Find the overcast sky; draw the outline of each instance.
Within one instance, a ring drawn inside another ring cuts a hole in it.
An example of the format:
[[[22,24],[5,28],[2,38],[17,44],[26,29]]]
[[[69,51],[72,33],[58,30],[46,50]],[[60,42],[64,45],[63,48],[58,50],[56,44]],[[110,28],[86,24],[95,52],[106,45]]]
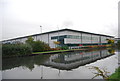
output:
[[[1,0],[0,3],[1,7],[0,8],[0,12],[2,19],[0,22],[2,22],[2,39],[7,39],[19,37],[28,35],[40,33],[40,24],[42,27],[42,32],[45,32],[55,30],[59,29],[63,29],[65,28],[83,31],[101,34],[111,35],[117,37],[118,33],[118,1],[120,0]]]

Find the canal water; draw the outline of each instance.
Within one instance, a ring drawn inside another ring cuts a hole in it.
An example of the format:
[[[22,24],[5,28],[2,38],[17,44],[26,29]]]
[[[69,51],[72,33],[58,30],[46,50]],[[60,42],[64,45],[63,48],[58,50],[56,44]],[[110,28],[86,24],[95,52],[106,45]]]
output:
[[[98,67],[102,70],[104,69],[109,72],[111,72],[107,74],[110,75],[115,72],[115,71],[118,66],[118,53],[116,50],[109,48],[106,49],[92,50],[83,51],[71,52],[55,54],[39,55],[27,57],[23,57],[11,58],[3,59],[2,76],[3,79],[90,79],[94,77],[96,75],[93,73],[98,72],[94,69],[90,69],[90,67],[94,66]],[[96,77],[94,78],[96,79],[102,79],[102,77],[100,76]]]

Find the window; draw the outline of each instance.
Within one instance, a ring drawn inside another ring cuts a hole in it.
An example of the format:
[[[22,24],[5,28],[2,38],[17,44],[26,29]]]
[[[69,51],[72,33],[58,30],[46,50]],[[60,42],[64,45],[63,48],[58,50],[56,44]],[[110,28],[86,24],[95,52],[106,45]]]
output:
[[[52,39],[56,39],[61,38],[59,39],[63,38],[67,38],[76,39],[81,39],[81,36],[68,35],[63,35],[61,36],[55,36],[50,38]]]

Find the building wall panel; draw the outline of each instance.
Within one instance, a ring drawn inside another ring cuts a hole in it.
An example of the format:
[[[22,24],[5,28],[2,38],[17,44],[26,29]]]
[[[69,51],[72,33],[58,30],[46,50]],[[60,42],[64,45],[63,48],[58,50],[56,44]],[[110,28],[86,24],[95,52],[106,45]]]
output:
[[[82,44],[86,44],[84,43],[89,44],[91,43],[91,34],[88,34],[82,33]]]
[[[68,35],[72,35],[81,36],[81,33],[70,31],[66,31],[67,36]]]
[[[81,44],[81,39],[71,39],[65,38],[64,41],[65,44]]]
[[[101,43],[107,43],[107,39],[106,41],[107,37],[103,36],[101,36]]]
[[[55,46],[54,41],[57,41],[57,39],[53,40],[51,40],[51,37],[57,36],[60,35],[58,36],[62,35],[66,35],[68,33],[65,31],[58,31],[60,32],[49,33],[49,45],[51,48],[55,48],[56,44]]]
[[[92,35],[92,41],[93,45],[95,43],[100,43],[100,36],[96,35]]]
[[[26,39],[27,41],[27,36],[26,38],[21,38],[21,42],[24,43],[25,43]]]

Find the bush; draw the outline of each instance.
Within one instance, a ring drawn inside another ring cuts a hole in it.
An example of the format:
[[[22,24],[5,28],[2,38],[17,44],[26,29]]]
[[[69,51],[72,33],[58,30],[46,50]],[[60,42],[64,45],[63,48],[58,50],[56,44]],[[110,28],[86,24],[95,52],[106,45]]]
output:
[[[3,44],[2,47],[2,54],[3,58],[5,56],[15,56],[28,55],[32,53],[32,49],[30,45],[26,44]]]
[[[68,46],[64,46],[60,47],[60,49],[65,50],[69,49]]]
[[[118,40],[117,45],[119,48],[120,46],[120,40]]]
[[[43,42],[38,40],[39,41],[33,41],[35,40],[31,37],[28,37],[27,41],[26,39],[26,43],[30,45],[32,48],[34,53],[35,52],[40,52],[47,51],[51,50],[51,49],[47,43]]]
[[[108,78],[112,81],[111,79],[114,79],[112,80],[116,79],[116,81],[119,81],[120,79],[119,80],[120,74],[120,67],[117,68],[119,69],[116,69],[115,73],[114,73]]]
[[[38,52],[49,51],[50,49],[49,45],[41,41],[34,41],[31,45],[33,49],[33,52]]]

